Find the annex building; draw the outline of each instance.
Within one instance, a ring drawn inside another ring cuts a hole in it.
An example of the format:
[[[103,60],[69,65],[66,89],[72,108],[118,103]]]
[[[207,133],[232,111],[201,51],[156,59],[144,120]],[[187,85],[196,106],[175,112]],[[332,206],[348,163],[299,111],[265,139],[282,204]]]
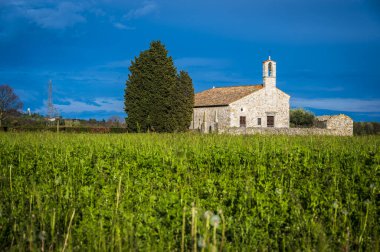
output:
[[[256,85],[246,85],[214,88],[195,94],[193,116],[190,129],[199,130],[205,133],[216,132],[225,132],[230,128],[234,128],[238,127],[243,128],[289,128],[289,102],[290,96],[276,87],[276,62],[270,59],[263,62],[263,83]]]

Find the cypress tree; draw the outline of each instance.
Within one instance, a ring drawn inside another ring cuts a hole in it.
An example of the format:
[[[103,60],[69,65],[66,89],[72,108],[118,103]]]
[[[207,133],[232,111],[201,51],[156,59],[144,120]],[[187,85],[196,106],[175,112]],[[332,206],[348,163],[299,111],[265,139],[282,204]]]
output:
[[[128,116],[126,120],[129,129],[134,132],[151,130],[159,132],[173,132],[179,128],[176,104],[178,100],[177,89],[178,81],[176,69],[174,65],[172,57],[168,57],[168,52],[160,41],[153,41],[150,45],[149,49],[140,53],[139,57],[135,58],[135,60],[131,62],[130,71],[126,84],[125,95],[125,110]]]
[[[194,102],[194,90],[191,78],[188,73],[184,71],[180,71],[177,82],[177,103],[178,101],[177,110],[177,114],[176,112],[178,126],[177,131],[184,131],[188,130],[192,119],[193,108]]]

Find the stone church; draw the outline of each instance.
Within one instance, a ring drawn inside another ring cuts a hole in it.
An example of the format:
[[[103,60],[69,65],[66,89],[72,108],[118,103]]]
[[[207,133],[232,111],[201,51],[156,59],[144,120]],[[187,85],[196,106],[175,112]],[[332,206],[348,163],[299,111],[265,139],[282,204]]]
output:
[[[205,133],[214,132],[224,132],[231,128],[253,128],[258,127],[289,128],[289,102],[290,96],[276,87],[276,62],[270,59],[263,62],[263,84],[253,85],[246,85],[214,88],[195,94],[193,116],[190,129],[199,130]]]

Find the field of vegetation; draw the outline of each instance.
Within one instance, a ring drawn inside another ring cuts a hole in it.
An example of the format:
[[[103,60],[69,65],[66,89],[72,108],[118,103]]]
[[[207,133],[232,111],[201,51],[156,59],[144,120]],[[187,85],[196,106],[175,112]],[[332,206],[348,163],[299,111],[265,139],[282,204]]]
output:
[[[174,134],[129,134],[115,135],[105,134],[0,133],[0,250],[87,251],[266,251],[278,250],[299,251],[380,251],[380,137],[333,137],[241,136]]]

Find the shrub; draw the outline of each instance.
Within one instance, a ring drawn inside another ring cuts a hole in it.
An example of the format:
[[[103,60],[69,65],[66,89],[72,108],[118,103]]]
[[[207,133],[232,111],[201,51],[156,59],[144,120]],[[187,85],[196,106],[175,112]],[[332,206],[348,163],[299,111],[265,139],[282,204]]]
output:
[[[301,108],[297,108],[299,109],[291,109],[290,112],[290,126],[293,127],[312,127],[314,122],[315,116],[312,112],[305,110]]]

